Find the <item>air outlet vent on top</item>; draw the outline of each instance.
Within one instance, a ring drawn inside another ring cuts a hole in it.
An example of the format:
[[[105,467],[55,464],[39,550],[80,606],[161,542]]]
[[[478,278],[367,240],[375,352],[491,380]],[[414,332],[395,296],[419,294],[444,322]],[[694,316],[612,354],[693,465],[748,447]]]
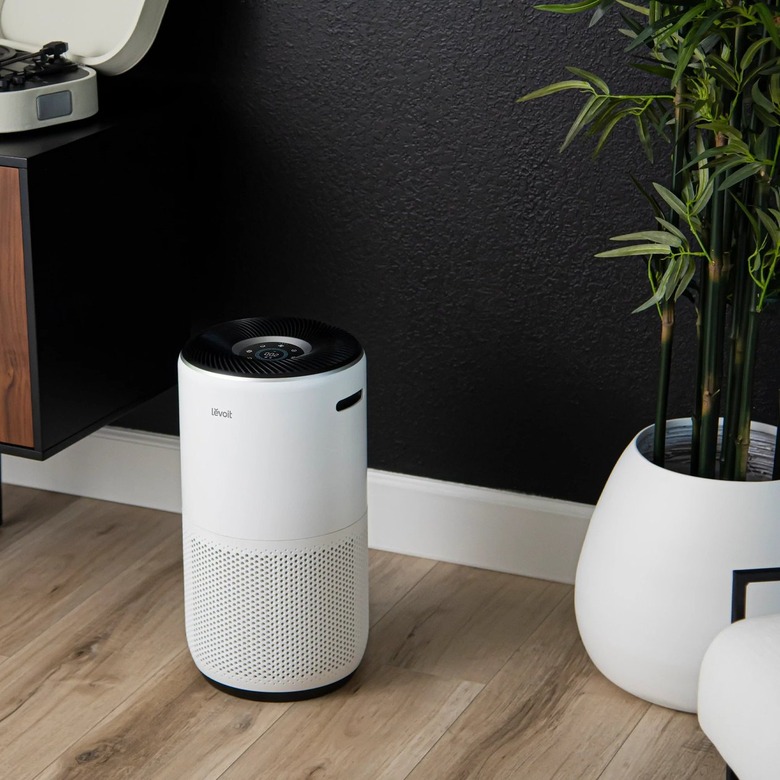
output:
[[[236,376],[253,377],[276,377],[303,376],[330,371],[349,366],[359,360],[363,353],[362,347],[352,335],[336,327],[315,321],[285,317],[250,318],[228,322],[216,326],[190,340],[182,352],[182,359],[194,367]],[[241,341],[266,337],[288,337],[311,344],[311,350],[297,357],[286,357],[270,361],[256,359],[253,355],[246,356],[234,354],[233,346]]]

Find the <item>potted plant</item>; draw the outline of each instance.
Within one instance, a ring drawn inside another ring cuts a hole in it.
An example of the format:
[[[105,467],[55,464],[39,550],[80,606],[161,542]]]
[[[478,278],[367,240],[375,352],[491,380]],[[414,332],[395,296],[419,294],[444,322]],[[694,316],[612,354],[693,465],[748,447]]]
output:
[[[623,688],[653,702],[694,712],[700,659],[715,634],[728,623],[732,570],[780,564],[780,485],[775,428],[750,419],[759,327],[780,286],[780,11],[750,0],[639,0],[584,0],[572,3],[536,6],[544,12],[590,15],[591,25],[609,12],[621,13],[627,56],[655,88],[645,94],[614,93],[602,78],[581,68],[569,67],[572,78],[541,87],[519,99],[524,102],[567,90],[583,102],[562,144],[566,149],[579,134],[594,136],[598,154],[616,127],[629,121],[650,160],[660,138],[669,150],[668,180],[646,184],[635,180],[648,205],[647,215],[618,236],[601,257],[638,259],[646,264],[650,295],[637,309],[657,312],[660,329],[658,388],[654,424],[638,434],[617,463],[593,514],[578,566],[575,588],[577,620],[586,649],[603,673]],[[666,419],[677,307],[685,302],[695,306],[698,365],[690,419]],[[767,594],[758,610],[780,611],[780,599]]]

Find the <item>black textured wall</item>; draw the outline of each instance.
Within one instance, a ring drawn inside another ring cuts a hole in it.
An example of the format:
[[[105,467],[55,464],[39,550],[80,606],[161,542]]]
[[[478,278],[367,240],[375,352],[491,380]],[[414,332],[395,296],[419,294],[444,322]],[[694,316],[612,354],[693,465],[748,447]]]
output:
[[[656,317],[629,314],[647,295],[642,267],[631,261],[593,259],[612,235],[647,226],[647,209],[627,175],[648,173],[631,131],[619,132],[600,159],[590,160],[591,145],[583,142],[561,156],[557,150],[578,108],[566,95],[517,106],[516,96],[566,75],[565,64],[581,65],[608,77],[615,87],[637,85],[638,76],[621,72],[623,40],[605,23],[588,32],[586,19],[544,15],[521,0],[346,1],[254,0],[222,4],[209,21],[182,0],[173,0],[153,51],[134,73],[100,83],[107,99],[151,78],[176,91],[192,90],[191,110],[181,112],[182,133],[196,134],[200,151],[193,160],[204,210],[192,216],[199,247],[191,257],[194,328],[245,315],[292,314],[322,319],[355,333],[369,357],[370,465],[374,468],[581,501],[595,501],[616,457],[634,433],[652,420],[655,376]],[[759,416],[774,423],[779,373],[770,348],[778,343],[776,321],[765,334]],[[171,393],[119,423],[161,432],[176,432],[176,395]],[[686,415],[692,362],[689,347],[679,346],[673,396],[674,413]],[[680,326],[690,333],[690,311]]]

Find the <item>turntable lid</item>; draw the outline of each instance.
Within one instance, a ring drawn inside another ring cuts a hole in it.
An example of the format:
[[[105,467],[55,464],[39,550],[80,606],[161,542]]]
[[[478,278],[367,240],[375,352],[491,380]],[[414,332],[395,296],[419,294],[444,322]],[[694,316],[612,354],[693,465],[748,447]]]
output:
[[[168,0],[31,0],[0,0],[0,44],[25,51],[35,51],[49,41],[65,41],[69,44],[68,58],[105,74],[114,75],[128,70],[140,61],[152,45],[160,25]]]

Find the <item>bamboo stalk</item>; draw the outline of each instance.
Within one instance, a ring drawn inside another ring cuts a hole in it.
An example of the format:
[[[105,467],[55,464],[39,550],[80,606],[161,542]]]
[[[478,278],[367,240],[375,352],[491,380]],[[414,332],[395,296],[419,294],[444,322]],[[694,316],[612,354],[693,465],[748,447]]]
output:
[[[657,394],[656,415],[654,429],[654,437],[653,460],[656,465],[663,467],[665,460],[666,431],[668,415],[668,404],[675,319],[675,301],[671,299],[663,303],[662,309],[661,342]]]
[[[738,420],[735,447],[736,453],[732,479],[744,481],[747,477],[748,459],[751,432],[753,379],[758,341],[759,319],[758,303],[761,293],[759,286],[752,276],[747,276],[744,293],[739,299],[735,299],[735,316],[744,318],[744,352],[741,381],[738,388],[740,397],[734,406],[738,409]],[[765,166],[755,183],[755,204],[757,208],[766,209],[771,201],[771,171]],[[769,134],[770,149],[777,143],[778,129],[773,127]],[[756,239],[756,252],[763,245],[766,228],[762,228]],[[749,259],[745,256],[741,261],[746,265]]]
[[[722,241],[723,213],[725,193],[717,191],[712,197],[711,206],[710,259],[706,266],[706,295],[702,314],[701,365],[701,397],[697,471],[698,476],[712,478],[716,477],[717,446],[723,355],[724,331],[728,269],[724,262]],[[719,137],[716,141],[717,146],[724,146],[725,140]]]
[[[721,302],[725,297],[722,261],[715,258],[708,263],[707,269],[708,305],[704,317],[702,381],[699,445],[698,475],[702,477],[715,478],[716,453],[720,403],[722,355]]]
[[[668,404],[673,350],[675,315],[675,303],[673,297],[661,303],[661,330],[658,379],[654,428],[653,461],[656,465],[663,467],[665,460],[666,430],[668,417]],[[672,170],[671,191],[680,198],[683,184],[683,169],[686,163],[688,139],[685,110],[683,106],[684,88],[684,81],[682,78],[676,88],[674,101],[675,123],[674,129],[675,138],[672,156]],[[679,226],[680,218],[676,212],[670,209],[669,220],[674,226]]]
[[[697,358],[695,389],[695,395],[692,416],[692,429],[690,474],[698,475],[700,446],[702,397],[703,387],[703,362],[701,357],[703,349],[703,332],[702,313],[706,305],[707,287],[704,283],[705,269],[707,261],[703,258],[701,265],[700,276],[701,280],[696,315],[696,328]]]
[[[739,425],[740,396],[744,373],[748,306],[739,304],[746,299],[750,280],[746,258],[748,254],[748,226],[743,226],[739,234],[737,254],[740,259],[735,268],[735,280],[733,298],[734,302],[730,335],[729,363],[727,374],[727,385],[721,451],[721,478],[729,480],[735,479],[737,458],[737,440]]]
[[[711,204],[711,261],[708,267],[702,327],[705,331],[701,342],[699,379],[701,385],[697,398],[702,417],[698,434],[694,473],[711,478],[716,477],[718,435],[724,382],[723,368],[727,321],[727,302],[734,263],[733,252],[737,254],[739,266],[735,287],[743,288],[747,277],[747,266],[749,225],[737,203],[724,192],[717,192]],[[741,389],[743,385],[747,327],[744,315],[740,315],[737,296],[730,333],[729,368],[726,378],[720,477],[732,479],[737,460],[735,443],[738,435]],[[724,89],[721,94],[721,112],[740,128],[756,117],[748,118],[742,92]],[[733,65],[737,67],[742,59],[747,42],[743,27],[738,25],[728,46]],[[724,146],[724,139],[716,136],[715,146]],[[750,186],[746,183],[742,186],[749,196]],[[762,58],[766,56],[765,50],[758,55]]]
[[[699,364],[697,376],[696,409],[699,419],[693,442],[692,473],[708,478],[716,477],[718,435],[720,414],[728,287],[731,274],[731,253],[733,241],[733,224],[742,217],[735,212],[736,204],[731,201],[727,193],[717,189],[710,202],[710,259],[703,270],[702,289],[701,333],[699,343]],[[741,99],[728,89],[724,89],[720,96],[721,111],[728,116],[734,111],[742,112]],[[737,28],[729,45],[735,63],[739,61],[744,43],[742,28]],[[720,133],[715,133],[715,148],[725,146],[728,140]]]
[[[757,295],[754,284],[750,284],[751,298],[748,314],[747,327],[745,341],[745,353],[740,402],[736,454],[735,479],[740,480],[746,480],[750,441],[752,386],[758,339],[758,315],[756,308]]]
[[[731,201],[732,218],[729,227],[732,236],[736,236],[732,264],[734,271],[732,318],[729,339],[729,356],[726,377],[726,396],[724,406],[720,478],[730,480],[735,479],[737,458],[737,439],[739,427],[740,396],[744,371],[748,306],[742,304],[746,297],[750,280],[748,270],[749,242],[751,231],[749,223],[736,202]],[[755,130],[756,117],[750,115],[741,91],[733,102],[731,111],[732,123],[739,127],[750,126],[751,132]],[[738,27],[735,34],[734,63],[740,62],[745,48],[744,28]],[[739,197],[744,205],[752,202],[754,191],[752,184],[746,180],[739,189]],[[759,55],[759,62],[763,62],[766,55],[766,47]]]

